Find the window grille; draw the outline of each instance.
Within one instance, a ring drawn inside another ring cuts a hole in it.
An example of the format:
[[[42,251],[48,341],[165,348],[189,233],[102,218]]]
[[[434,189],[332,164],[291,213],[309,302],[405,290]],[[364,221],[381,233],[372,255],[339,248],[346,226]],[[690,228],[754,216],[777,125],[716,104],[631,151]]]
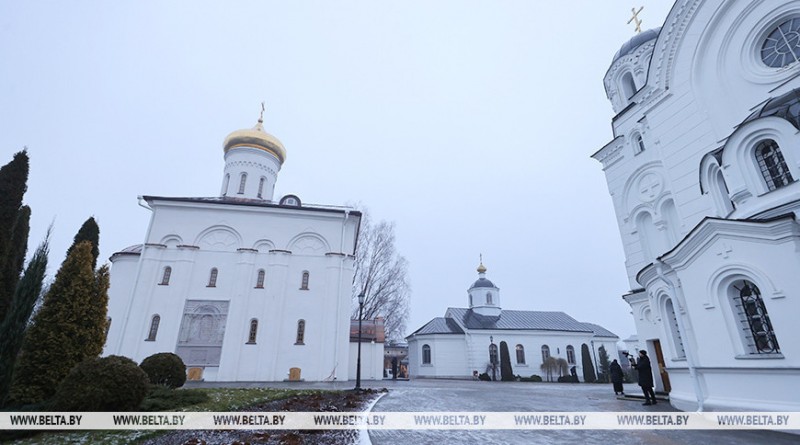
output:
[[[303,290],[308,290],[309,288],[309,272],[305,270],[302,274],[301,285],[300,289]]]
[[[218,272],[217,268],[212,268],[210,272],[209,281],[207,287],[216,287],[217,278],[218,276]]]
[[[575,359],[575,355],[574,348],[571,344],[566,347],[567,362],[572,365],[576,363]]]
[[[750,354],[763,354],[780,353],[779,346],[775,335],[765,306],[758,287],[754,284],[746,280],[742,280],[733,286],[739,293],[738,298],[734,298],[734,308],[737,313]]]
[[[245,190],[247,175],[246,173],[242,173],[240,177],[240,182],[239,187],[238,194],[243,194]]]
[[[258,325],[258,319],[254,319],[250,321],[250,326],[248,340],[247,344],[255,344],[256,342],[257,333]]]
[[[516,345],[516,358],[517,364],[525,364],[525,355],[524,348],[521,344],[517,344],[519,345]]]
[[[305,321],[303,320],[299,320],[297,326],[297,330],[296,345],[303,345],[304,343],[304,339]]]
[[[265,182],[265,178],[263,177],[261,178],[260,178],[257,196],[258,198],[262,198],[263,191],[263,187]]]
[[[759,143],[756,149],[756,158],[763,177],[770,191],[783,187],[794,181],[777,143],[773,140],[766,140]]]
[[[155,341],[156,339],[157,334],[160,322],[160,316],[155,314],[152,318],[149,333],[147,338],[146,341]]]
[[[257,277],[257,281],[255,287],[255,288],[259,289],[263,289],[264,287],[265,275],[265,271],[262,269],[258,271]]]
[[[171,271],[172,271],[171,267],[168,266],[164,268],[162,279],[160,285],[169,285],[169,283],[171,275]]]
[[[541,349],[543,363],[547,361],[547,360],[550,356],[550,349],[548,345],[543,345]]]

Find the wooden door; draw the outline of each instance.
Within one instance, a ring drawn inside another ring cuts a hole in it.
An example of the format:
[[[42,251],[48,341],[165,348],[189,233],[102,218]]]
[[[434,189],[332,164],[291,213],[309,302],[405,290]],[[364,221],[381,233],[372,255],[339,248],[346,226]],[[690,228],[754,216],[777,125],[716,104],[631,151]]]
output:
[[[660,344],[660,340],[653,340],[653,345],[656,353],[656,357],[658,369],[660,375],[662,380],[663,387],[665,392],[669,393],[671,391],[671,387],[668,373],[665,368],[665,363],[663,353]]]

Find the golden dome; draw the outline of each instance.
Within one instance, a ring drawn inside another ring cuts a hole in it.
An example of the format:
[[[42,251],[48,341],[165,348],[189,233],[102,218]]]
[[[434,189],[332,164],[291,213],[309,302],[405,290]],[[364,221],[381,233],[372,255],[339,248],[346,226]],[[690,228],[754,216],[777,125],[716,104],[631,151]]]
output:
[[[480,273],[485,273],[487,269],[486,268],[481,262],[477,269],[477,272]]]
[[[235,131],[229,134],[224,142],[224,151],[226,154],[229,150],[240,147],[249,147],[263,150],[276,156],[281,164],[285,161],[286,155],[286,151],[283,145],[277,138],[266,132],[263,127],[263,121],[260,117],[257,123],[252,129],[244,129]]]

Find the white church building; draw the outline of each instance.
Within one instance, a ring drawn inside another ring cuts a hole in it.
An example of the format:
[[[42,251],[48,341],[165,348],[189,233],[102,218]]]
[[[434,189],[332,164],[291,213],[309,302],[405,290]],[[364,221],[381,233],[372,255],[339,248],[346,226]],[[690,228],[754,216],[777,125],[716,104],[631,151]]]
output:
[[[800,411],[800,326],[795,319],[800,312],[800,182],[800,1],[763,1],[677,0],[662,27],[637,34],[616,53],[603,81],[615,115],[612,121],[613,139],[592,156],[602,164],[616,213],[625,255],[630,291],[623,296],[632,308],[640,346],[648,351],[653,361],[657,390],[668,391],[672,405],[683,410],[753,410]]]
[[[274,187],[287,153],[278,139],[265,132],[261,117],[254,128],[232,132],[224,141],[224,170],[220,196],[204,198],[140,196],[140,204],[152,213],[143,244],[133,246],[112,255],[109,315],[111,322],[104,353],[128,356],[138,362],[157,352],[175,352],[186,362],[190,379],[217,381],[347,380],[354,378],[350,371],[356,344],[350,345],[351,286],[354,272],[354,253],[362,214],[350,208],[303,204],[297,196],[289,195],[273,202]],[[382,376],[382,359],[373,369],[363,374]],[[365,357],[376,355],[365,349]]]
[[[434,318],[406,338],[408,345],[409,372],[412,377],[433,378],[473,378],[475,372],[487,374],[500,381],[500,361],[499,346],[502,341],[506,343],[514,376],[527,377],[534,375],[543,376],[542,364],[550,357],[565,360],[568,369],[574,367],[579,379],[583,379],[582,347],[586,345],[591,357],[590,365],[599,373],[599,350],[602,346],[607,353],[610,361],[618,356],[616,343],[619,339],[616,335],[598,325],[580,322],[563,312],[507,310],[501,308],[500,289],[486,277],[486,269],[482,264],[477,268],[478,278],[468,289],[468,308],[447,308],[444,317]]]

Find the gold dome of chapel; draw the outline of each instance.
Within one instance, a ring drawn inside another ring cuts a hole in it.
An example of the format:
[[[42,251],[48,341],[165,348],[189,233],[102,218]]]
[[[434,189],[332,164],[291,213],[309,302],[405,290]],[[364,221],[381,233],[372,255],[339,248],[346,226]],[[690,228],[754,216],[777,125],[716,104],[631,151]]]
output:
[[[249,147],[263,150],[276,156],[281,164],[285,161],[286,155],[286,150],[280,141],[275,137],[264,130],[263,123],[263,107],[262,113],[258,120],[257,124],[251,129],[243,129],[235,131],[229,134],[224,142],[224,151],[226,154],[229,150],[240,147]]]

